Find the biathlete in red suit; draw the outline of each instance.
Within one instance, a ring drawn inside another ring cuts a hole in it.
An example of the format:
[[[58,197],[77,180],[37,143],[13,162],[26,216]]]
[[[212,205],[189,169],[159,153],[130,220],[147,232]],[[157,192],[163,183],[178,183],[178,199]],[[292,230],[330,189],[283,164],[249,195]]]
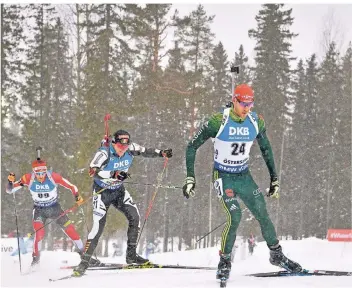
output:
[[[24,175],[17,181],[15,181],[15,173],[10,173],[8,177],[8,183],[5,191],[10,194],[14,193],[24,186],[28,187],[34,203],[32,223],[33,223],[33,229],[36,231],[34,240],[33,251],[33,257],[32,266],[39,263],[40,257],[41,243],[45,234],[45,228],[41,228],[44,226],[47,219],[54,219],[58,217],[64,212],[58,201],[58,195],[57,186],[59,185],[70,190],[75,198],[77,205],[83,204],[83,198],[79,195],[77,187],[57,173],[49,171],[45,161],[39,158],[32,162],[33,171]],[[83,244],[79,235],[67,215],[65,215],[56,220],[56,223],[61,227],[64,232],[75,244],[81,253],[83,250]]]

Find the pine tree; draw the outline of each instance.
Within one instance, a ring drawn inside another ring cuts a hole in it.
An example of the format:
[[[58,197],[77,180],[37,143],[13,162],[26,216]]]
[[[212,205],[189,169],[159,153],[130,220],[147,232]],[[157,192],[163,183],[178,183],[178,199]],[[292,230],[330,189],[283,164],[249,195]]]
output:
[[[178,41],[174,41],[174,47],[168,51],[169,57],[168,62],[163,75],[162,82],[166,90],[168,103],[167,106],[171,113],[169,114],[166,123],[183,123],[188,116],[187,112],[185,108],[186,104],[186,100],[189,95],[192,88],[189,81],[185,65],[185,54],[183,48],[179,45]],[[172,183],[181,183],[184,179],[184,148],[187,144],[188,129],[183,125],[172,125],[172,131],[166,135],[162,136],[167,137],[173,145],[174,153],[171,161],[169,162],[168,177]],[[174,219],[179,217],[180,213],[187,213],[189,204],[187,201],[179,201],[179,193],[175,193],[171,192],[167,194],[169,204],[172,203],[172,209],[168,209],[168,219]],[[186,227],[183,216],[178,226],[172,225],[168,228],[171,237],[178,237],[183,234]],[[181,236],[178,243],[178,249],[181,250],[183,246],[183,241]]]
[[[228,57],[222,43],[220,41],[214,48],[209,62],[210,62],[209,80],[208,82],[207,89],[209,94],[209,101],[202,106],[204,106],[203,110],[205,114],[209,114],[215,111],[221,111],[221,108],[229,101],[231,101],[231,96],[229,96],[231,88],[231,78],[229,75],[230,66],[229,65]]]
[[[282,140],[282,134],[285,128],[289,123],[286,119],[289,113],[285,103],[288,102],[291,72],[290,69],[290,61],[294,59],[290,56],[291,50],[291,40],[298,34],[291,33],[289,29],[293,22],[292,14],[292,9],[284,10],[284,4],[265,4],[256,17],[257,24],[257,28],[249,30],[249,36],[257,41],[255,48],[256,53],[253,86],[257,96],[256,99],[257,106],[264,111],[264,113],[269,134],[271,136],[275,155],[278,155],[278,151]],[[281,118],[281,122],[276,120]]]
[[[332,42],[326,54],[322,63],[319,75],[320,79],[319,91],[320,101],[318,112],[319,122],[322,128],[320,135],[320,142],[324,152],[322,161],[325,167],[323,182],[325,186],[317,196],[320,199],[319,204],[319,215],[318,236],[325,237],[327,228],[329,228],[331,223],[331,216],[335,194],[339,192],[338,176],[335,171],[341,171],[340,165],[344,163],[339,138],[338,124],[341,120],[341,114],[344,110],[341,103],[336,103],[336,95],[343,95],[342,84],[343,84],[342,73],[339,63],[339,54],[336,50],[335,43]]]
[[[310,111],[308,107],[309,101],[307,89],[306,73],[302,58],[300,59],[294,74],[292,87],[294,91],[294,95],[297,100],[295,104],[295,112],[293,115],[293,128],[290,132],[287,148],[287,154],[291,155],[295,155],[295,157],[290,157],[290,162],[287,168],[290,177],[287,177],[285,188],[288,189],[283,191],[285,200],[280,207],[285,211],[286,225],[281,229],[282,235],[292,235],[296,239],[300,239],[303,233],[303,228],[305,224],[306,217],[305,216],[307,205],[306,199],[308,195],[308,180],[306,176],[308,165],[311,165],[305,161],[307,149],[310,147],[309,138],[302,136],[309,134],[310,127],[307,122]],[[302,179],[298,183],[297,179]]]
[[[2,172],[1,180],[3,184],[7,183],[7,177],[10,172],[17,173],[17,179],[20,172],[17,168],[19,163],[18,156],[22,152],[19,146],[12,143],[19,143],[21,139],[19,133],[19,129],[21,117],[18,113],[18,108],[20,105],[20,98],[18,97],[21,84],[18,77],[23,73],[23,64],[21,58],[16,56],[22,54],[23,36],[23,30],[21,24],[23,18],[20,5],[9,5],[1,4],[1,94],[2,98],[1,113],[1,168]],[[7,233],[15,227],[13,209],[13,197],[5,193],[5,185],[2,185],[1,194],[2,199],[1,220],[1,225],[2,233]],[[23,233],[23,228],[21,224],[19,232]]]
[[[324,176],[320,173],[323,168],[319,159],[324,156],[324,152],[319,145],[316,144],[320,142],[319,138],[320,136],[319,130],[310,128],[315,127],[319,127],[318,114],[318,110],[320,105],[320,101],[318,101],[319,94],[318,90],[319,84],[319,70],[316,56],[314,53],[306,62],[306,90],[305,95],[308,101],[303,109],[307,110],[305,121],[301,126],[304,125],[304,131],[302,130],[299,137],[307,140],[304,149],[304,153],[301,158],[301,161],[305,164],[301,172],[305,185],[301,188],[304,199],[304,207],[302,206],[301,216],[303,218],[300,224],[300,229],[305,238],[314,235],[316,227],[315,220],[318,215],[318,212],[316,208],[318,205],[318,200],[316,196],[317,192],[323,190],[322,179]],[[297,95],[297,104],[300,100],[299,94]],[[297,116],[294,121],[301,121]],[[294,130],[297,129],[294,124]]]
[[[330,222],[328,222],[329,227],[338,228],[348,228],[351,224],[351,187],[351,139],[350,135],[351,129],[351,98],[352,94],[351,89],[352,75],[352,48],[351,42],[344,56],[338,62],[339,68],[336,77],[340,77],[335,81],[341,86],[335,89],[334,95],[330,95],[331,99],[330,109],[334,109],[333,116],[335,119],[335,123],[334,130],[336,131],[334,144],[334,156],[333,161],[334,165],[331,172],[332,179],[331,188],[331,197]]]
[[[2,145],[2,156],[3,171],[9,172],[7,169],[11,167],[12,171],[16,167],[12,163],[16,162],[16,155],[19,151],[12,145],[13,141],[18,141],[19,127],[21,117],[18,112],[20,105],[19,91],[22,83],[18,80],[23,72],[23,62],[20,57],[15,57],[23,52],[23,30],[21,24],[24,18],[21,12],[21,6],[17,5],[9,5],[1,4],[1,90],[2,100],[1,115]]]
[[[171,23],[168,14],[172,4],[146,4],[143,8],[141,5],[129,4],[125,6],[130,24],[130,32],[136,44],[136,49],[138,52],[138,60],[136,69],[140,78],[134,87],[132,95],[133,101],[141,104],[139,117],[135,119],[135,124],[140,128],[134,132],[136,133],[135,141],[147,147],[160,147],[169,139],[167,135],[171,134],[169,126],[164,124],[170,113],[163,82],[163,72],[161,68],[161,62],[165,56],[165,43],[166,31]],[[163,233],[164,241],[168,240],[168,229],[165,228],[168,222],[168,215],[164,215],[164,206],[167,202],[163,196],[158,196],[154,205],[154,213],[151,215],[148,226],[145,226],[141,240],[147,243],[154,242],[155,232]],[[156,179],[162,168],[162,164],[160,159],[145,161],[141,159],[136,160],[137,163],[143,161],[143,165],[135,165],[131,171],[136,174],[146,175],[148,179]],[[154,190],[149,187],[136,187],[139,191],[140,199],[144,205],[140,213],[145,213]],[[164,219],[161,228],[158,219]],[[143,103],[139,101],[143,98]]]
[[[286,104],[292,102],[290,94],[291,75],[290,66],[290,61],[294,59],[290,56],[291,50],[291,41],[293,37],[298,36],[289,30],[293,22],[292,14],[292,9],[284,10],[284,4],[264,4],[256,17],[257,24],[257,28],[249,30],[249,36],[257,41],[255,48],[256,52],[253,85],[256,97],[256,102],[257,112],[264,114],[264,118],[266,122],[267,133],[270,139],[277,165],[281,160],[279,157],[281,150],[285,151],[285,138],[288,136],[284,134],[291,122],[290,120],[291,114]],[[285,188],[284,183],[285,180],[280,177],[281,185],[281,193]],[[278,164],[278,174],[283,175]],[[275,222],[285,219],[279,218]],[[280,227],[281,223],[278,222],[277,226]]]
[[[17,5],[9,5],[1,4],[1,79],[1,94],[4,100],[2,104],[2,117],[6,117],[7,121],[16,120],[17,114],[16,109],[11,109],[11,107],[16,107],[19,101],[18,96],[18,91],[20,87],[20,82],[18,79],[19,75],[23,72],[22,60],[14,56],[23,52],[23,48],[20,47],[23,45],[23,29],[20,22],[24,20],[24,17],[21,13],[21,6]]]
[[[208,101],[210,95],[207,90],[207,80],[209,79],[210,67],[209,61],[214,46],[212,42],[215,35],[211,32],[210,25],[213,22],[214,16],[208,16],[202,5],[198,5],[196,10],[193,11],[188,15],[182,18],[179,17],[177,11],[174,19],[176,28],[175,33],[175,39],[184,53],[187,76],[190,81],[191,93],[185,99],[188,116],[183,122],[185,127],[189,128],[189,137],[192,137],[196,128],[196,124],[199,120],[203,120],[210,115],[205,115],[204,110],[203,103]],[[182,238],[190,248],[193,238],[203,233],[201,232],[207,228],[202,224],[206,211],[195,216],[193,210],[201,211],[200,207],[206,207],[209,202],[207,198],[197,198],[187,202],[187,205],[183,222],[183,233]],[[197,161],[196,168],[201,166],[204,172],[199,174],[198,183],[202,183],[198,187],[208,192],[211,173],[211,169],[209,163],[205,166]],[[207,153],[211,154],[211,150],[207,149]],[[193,227],[197,227],[196,231]],[[205,149],[210,147],[203,147]]]
[[[207,70],[208,63],[207,56],[210,55],[213,44],[212,43],[214,36],[210,29],[210,24],[212,23],[215,16],[207,16],[204,6],[199,5],[195,11],[193,11],[188,15],[182,18],[179,17],[177,13],[174,18],[176,27],[175,36],[175,40],[184,48],[186,61],[190,68],[191,66],[189,76],[192,83],[192,94],[189,99],[189,105],[191,118],[190,121],[191,126],[190,129],[190,137],[192,137],[195,131],[195,121],[200,117],[196,115],[200,105],[202,97],[205,91],[203,87],[205,83],[204,71]]]

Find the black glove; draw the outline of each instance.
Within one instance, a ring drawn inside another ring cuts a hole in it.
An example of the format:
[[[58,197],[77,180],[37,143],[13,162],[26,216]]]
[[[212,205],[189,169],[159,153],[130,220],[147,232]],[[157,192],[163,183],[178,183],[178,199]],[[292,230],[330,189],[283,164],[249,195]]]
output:
[[[191,196],[194,197],[195,193],[194,189],[195,187],[195,178],[193,177],[187,177],[184,182],[183,190],[183,194],[187,199]]]
[[[112,171],[112,178],[114,178],[121,182],[128,178],[130,178],[130,174],[128,172],[122,171]]]
[[[161,150],[160,152],[160,156],[162,157],[171,158],[173,156],[172,149],[168,148],[170,149]]]
[[[271,180],[270,184],[270,188],[268,192],[267,191],[267,196],[270,197],[278,199],[279,197],[279,192],[278,194],[279,188],[279,182],[277,177],[272,177]]]

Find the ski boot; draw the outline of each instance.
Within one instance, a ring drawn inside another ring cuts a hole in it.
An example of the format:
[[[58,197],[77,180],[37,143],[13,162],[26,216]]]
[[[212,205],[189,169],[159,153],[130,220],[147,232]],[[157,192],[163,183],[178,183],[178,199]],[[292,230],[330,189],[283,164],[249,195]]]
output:
[[[33,256],[32,260],[31,267],[33,267],[39,264],[40,262],[40,256],[38,255],[33,255],[32,258]]]
[[[277,244],[273,246],[269,246],[270,252],[270,258],[269,260],[271,264],[277,266],[281,267],[290,272],[300,272],[302,269],[301,265],[289,259],[283,254],[281,245]]]
[[[101,261],[96,258],[91,257],[89,261],[89,267],[97,267],[102,266],[102,265]],[[83,260],[84,252],[79,250],[79,251],[76,252],[80,255],[81,260],[82,258]]]
[[[98,258],[93,258],[93,256],[89,261],[89,267],[98,267],[103,265],[100,260],[96,259]]]
[[[231,269],[231,254],[223,254],[220,250],[219,255],[220,253],[220,260],[218,266],[217,274],[216,275],[216,279],[219,279],[220,281],[220,287],[226,287],[226,283],[229,278],[230,273]]]
[[[136,251],[136,246],[129,245],[127,248],[126,255],[126,263],[129,264],[135,264],[142,265],[148,263],[150,263],[148,259],[145,259],[137,254]]]
[[[228,279],[231,269],[231,265],[230,254],[224,254],[220,252],[220,260],[218,266],[218,268],[216,278],[219,279],[224,278]]]
[[[82,259],[78,266],[74,268],[72,276],[75,277],[82,277],[89,266],[89,262],[82,257]]]

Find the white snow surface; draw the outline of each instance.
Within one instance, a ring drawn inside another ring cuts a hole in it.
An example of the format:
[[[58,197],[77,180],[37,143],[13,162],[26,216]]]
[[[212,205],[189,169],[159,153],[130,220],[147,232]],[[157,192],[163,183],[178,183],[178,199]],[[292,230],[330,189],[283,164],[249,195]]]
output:
[[[163,269],[118,270],[110,271],[88,271],[84,277],[54,282],[49,282],[49,278],[56,278],[71,274],[72,270],[58,269],[62,266],[79,264],[79,256],[75,253],[59,251],[43,251],[40,265],[36,271],[26,275],[21,275],[19,269],[18,256],[11,256],[1,253],[1,287],[88,287],[145,288],[149,287],[154,288],[176,287],[181,288],[210,288],[219,287],[219,282],[215,278],[216,271],[197,270]],[[265,242],[260,242],[251,256],[241,246],[237,251],[227,287],[268,287],[272,288],[303,287],[352,287],[352,276],[317,276],[295,277],[259,278],[244,275],[251,273],[276,271],[281,270],[268,262],[269,254]],[[309,238],[297,241],[289,240],[280,242],[285,254],[302,265],[306,269],[312,270],[317,269],[348,271],[352,271],[352,242],[331,242],[314,238]],[[174,264],[194,266],[209,266],[216,267],[219,259],[217,247],[203,249],[155,254],[150,254],[150,260],[155,263],[162,264]],[[27,271],[31,261],[31,254],[24,254],[22,258],[22,270]],[[123,256],[116,258],[99,258],[102,262],[111,263],[125,263]]]

